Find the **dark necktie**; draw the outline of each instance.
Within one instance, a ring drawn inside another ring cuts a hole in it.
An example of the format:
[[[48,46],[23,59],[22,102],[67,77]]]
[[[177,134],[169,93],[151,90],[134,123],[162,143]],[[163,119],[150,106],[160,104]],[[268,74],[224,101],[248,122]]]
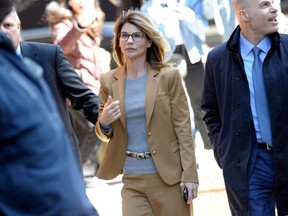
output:
[[[271,146],[272,146],[272,142],[271,129],[269,113],[267,100],[265,87],[264,84],[262,72],[262,62],[260,58],[261,49],[255,46],[253,49],[254,59],[253,66],[252,66],[254,93],[255,100],[257,113],[258,120],[260,128],[260,132],[262,137],[262,140]]]

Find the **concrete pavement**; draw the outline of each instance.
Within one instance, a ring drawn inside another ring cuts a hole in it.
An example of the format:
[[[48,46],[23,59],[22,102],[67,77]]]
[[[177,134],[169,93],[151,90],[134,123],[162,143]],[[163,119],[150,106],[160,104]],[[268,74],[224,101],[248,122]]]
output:
[[[214,215],[221,216],[227,216],[231,215],[226,195],[222,174],[222,170],[218,166],[214,158],[212,150],[207,150],[203,149],[202,139],[196,137],[196,151],[195,151],[197,163],[199,164],[198,174],[199,176],[199,190],[198,197],[193,201],[194,209],[194,216],[210,216]]]

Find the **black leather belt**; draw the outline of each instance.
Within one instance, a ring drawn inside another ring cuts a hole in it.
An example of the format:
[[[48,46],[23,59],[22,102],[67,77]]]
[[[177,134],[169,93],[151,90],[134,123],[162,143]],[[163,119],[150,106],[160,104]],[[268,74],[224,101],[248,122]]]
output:
[[[127,151],[126,154],[127,156],[132,157],[139,159],[143,159],[150,158],[151,156],[151,152],[144,152],[140,153]]]
[[[260,148],[268,151],[272,151],[272,148],[269,144],[265,143],[257,143],[259,147]]]

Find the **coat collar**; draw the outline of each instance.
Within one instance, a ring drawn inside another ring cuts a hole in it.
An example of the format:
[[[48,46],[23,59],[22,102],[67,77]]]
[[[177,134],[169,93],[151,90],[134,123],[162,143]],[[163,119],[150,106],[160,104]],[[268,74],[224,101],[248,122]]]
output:
[[[232,52],[239,53],[240,53],[240,32],[241,30],[239,25],[238,25],[233,32],[228,40],[226,45],[226,49]],[[271,49],[273,49],[279,46],[280,42],[280,37],[278,32],[276,32],[269,35],[267,36],[270,38],[271,42]]]

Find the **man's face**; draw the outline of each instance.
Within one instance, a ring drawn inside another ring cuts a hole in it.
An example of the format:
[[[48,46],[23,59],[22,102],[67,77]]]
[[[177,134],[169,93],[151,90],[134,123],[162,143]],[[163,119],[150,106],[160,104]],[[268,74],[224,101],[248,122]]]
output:
[[[11,40],[15,49],[17,48],[20,41],[21,35],[21,26],[20,21],[17,15],[14,11],[13,11],[9,13],[0,24],[0,31],[4,32]]]
[[[258,35],[262,35],[264,36],[275,32],[278,31],[278,26],[277,13],[278,11],[275,5],[273,0],[254,0],[249,2],[250,6],[247,10],[249,18],[250,18],[250,27],[253,31],[254,34]]]

